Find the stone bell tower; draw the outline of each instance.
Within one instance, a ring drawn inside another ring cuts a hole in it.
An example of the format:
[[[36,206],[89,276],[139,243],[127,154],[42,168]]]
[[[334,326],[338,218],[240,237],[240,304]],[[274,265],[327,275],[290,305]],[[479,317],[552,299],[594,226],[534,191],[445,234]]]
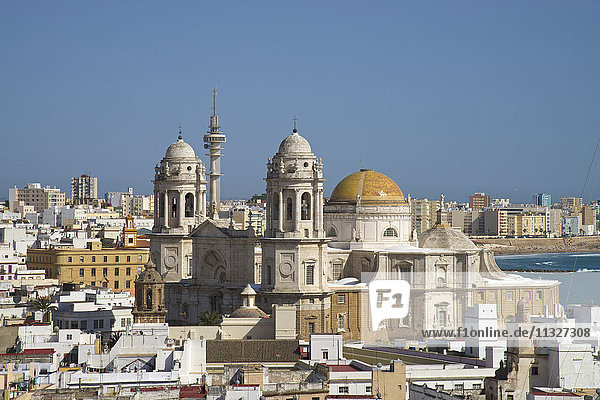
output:
[[[157,271],[153,262],[149,260],[145,267],[145,269],[138,277],[135,282],[135,307],[133,313],[135,323],[165,323],[167,311],[164,305],[164,281]]]
[[[183,279],[190,278],[192,270],[192,240],[189,235],[193,229],[206,219],[206,183],[204,163],[197,157],[192,147],[183,140],[181,128],[177,140],[169,146],[163,159],[155,166],[154,189],[155,208],[154,213],[154,226],[152,231],[150,244],[151,258],[157,267],[158,271],[167,282],[178,282]]]
[[[266,213],[267,223],[265,236],[262,240],[263,265],[261,286],[277,292],[286,293],[299,293],[317,291],[321,292],[327,287],[327,280],[324,272],[327,244],[323,229],[323,185],[324,181],[321,161],[312,153],[310,145],[304,137],[300,136],[295,126],[293,132],[282,141],[276,154],[267,163],[266,189],[267,195]]]

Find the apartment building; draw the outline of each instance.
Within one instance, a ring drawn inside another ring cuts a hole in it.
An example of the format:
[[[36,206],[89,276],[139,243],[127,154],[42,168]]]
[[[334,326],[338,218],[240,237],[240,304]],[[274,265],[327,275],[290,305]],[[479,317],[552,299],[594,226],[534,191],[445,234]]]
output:
[[[97,177],[93,177],[84,174],[79,177],[71,177],[71,200],[75,205],[84,204],[89,204],[97,199]]]
[[[103,248],[99,242],[90,242],[87,249],[59,249],[55,248],[43,249],[27,249],[27,264],[29,269],[40,269],[45,270],[47,278],[58,278],[59,284],[71,283],[95,287],[109,288],[115,291],[124,291],[134,294],[135,290],[134,283],[137,276],[141,271],[148,260],[149,252],[148,248]]]
[[[41,213],[46,209],[55,206],[64,206],[66,198],[64,193],[62,193],[57,187],[50,188],[50,186],[42,187],[40,183],[29,183],[22,189],[15,186],[9,189],[9,207],[13,212],[21,206],[21,208],[29,206],[33,207],[33,211]]]

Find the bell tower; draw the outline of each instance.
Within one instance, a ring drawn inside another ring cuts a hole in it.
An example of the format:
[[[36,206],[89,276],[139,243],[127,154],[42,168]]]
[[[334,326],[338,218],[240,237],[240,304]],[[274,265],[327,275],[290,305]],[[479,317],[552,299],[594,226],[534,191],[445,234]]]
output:
[[[164,281],[157,271],[153,262],[149,260],[145,267],[145,269],[138,277],[135,282],[135,307],[133,311],[134,319],[134,323],[165,323],[167,311],[164,300]]]
[[[309,142],[298,133],[294,122],[294,128],[291,134],[282,141],[276,154],[267,163],[266,189],[267,195],[266,213],[267,223],[265,237],[261,240],[263,262],[261,288],[291,295],[290,302],[296,295],[306,292],[326,290],[327,280],[324,273],[327,244],[323,229],[323,167],[321,162],[312,152]]]
[[[267,217],[266,237],[279,238],[313,238],[324,237],[323,224],[323,164],[312,152],[307,140],[298,134],[295,126],[292,132],[280,145],[279,150],[272,159],[268,159],[266,183],[267,201],[266,207]]]

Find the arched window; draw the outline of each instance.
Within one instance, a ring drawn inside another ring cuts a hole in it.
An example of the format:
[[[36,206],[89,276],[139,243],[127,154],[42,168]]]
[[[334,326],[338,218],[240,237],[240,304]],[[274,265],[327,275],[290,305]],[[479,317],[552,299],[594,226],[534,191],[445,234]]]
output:
[[[164,217],[164,198],[161,193],[160,197],[159,195],[158,203],[159,213],[159,217]]]
[[[398,237],[398,233],[394,228],[390,227],[383,232],[383,237]]]
[[[172,218],[176,218],[177,216],[177,198],[175,197],[173,197],[171,203],[171,216]]]
[[[274,193],[273,196],[272,215],[272,219],[275,220],[279,220],[279,195],[278,193]]]
[[[301,219],[304,220],[309,220],[312,218],[310,217],[311,211],[311,198],[310,194],[306,192],[302,194],[301,199]]]
[[[293,203],[292,198],[288,198],[287,200],[286,215],[286,219],[288,220],[292,220],[293,212]]]
[[[331,226],[328,231],[327,233],[327,237],[337,237],[337,232],[334,226]]]
[[[146,290],[146,308],[148,309],[152,309],[153,305],[153,303],[152,288],[151,290],[150,288]]]
[[[185,217],[193,217],[194,215],[194,195],[191,193],[187,193],[185,196]]]

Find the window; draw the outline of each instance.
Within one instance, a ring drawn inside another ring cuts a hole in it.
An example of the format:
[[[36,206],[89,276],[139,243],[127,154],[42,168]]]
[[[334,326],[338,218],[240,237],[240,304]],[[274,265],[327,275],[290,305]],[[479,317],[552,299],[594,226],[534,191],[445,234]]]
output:
[[[474,383],[473,385],[473,389],[476,390],[478,390],[482,389],[482,385],[478,383]]]
[[[272,219],[275,220],[279,220],[279,194],[274,192],[273,197],[272,215]]]
[[[542,300],[542,292],[543,291],[539,290],[537,292],[537,298],[538,300]]]
[[[142,255],[138,255],[138,262],[142,262]]]
[[[114,273],[115,276],[119,276],[119,268],[115,268]]]
[[[119,262],[119,256],[115,256],[115,262]]]
[[[107,262],[107,258],[109,257],[105,256],[103,258],[104,263],[105,262]]]
[[[129,268],[126,268],[126,275],[129,276],[131,275],[131,268],[127,267]]]
[[[338,389],[339,394],[348,394],[349,392],[349,387],[347,386],[340,386]]]
[[[72,340],[72,334],[67,334],[66,336],[67,340]]]
[[[292,220],[293,214],[293,202],[291,198],[288,198],[287,200],[286,215],[286,219],[288,220]]]
[[[114,289],[119,289],[119,281],[114,281]]]
[[[328,360],[328,351],[322,351],[322,359]]]
[[[80,256],[80,262],[83,263],[84,261],[84,257],[82,256]]]
[[[100,319],[102,320],[99,320],[99,328],[102,329],[103,329],[104,325],[104,320]]]
[[[72,258],[70,255],[68,258],[68,262],[71,263],[72,262]]]
[[[507,394],[507,400],[512,400],[514,399],[514,395],[510,394]]]
[[[436,384],[435,387],[436,391],[443,391],[444,389],[444,385],[442,384]]]
[[[82,277],[84,276],[84,270],[85,269],[81,268],[79,270],[79,276]]]
[[[185,196],[185,217],[193,217],[194,215],[194,195],[191,193],[187,193]]]
[[[341,262],[334,262],[332,265],[332,280],[336,280],[334,281],[340,280],[342,276],[342,272],[343,266]]]
[[[92,256],[91,260],[92,258],[92,262],[96,262],[96,256]]]
[[[365,390],[367,394],[371,394],[372,392],[372,386],[366,386]]]
[[[71,321],[71,329],[78,329],[78,321]]]
[[[132,281],[128,280],[126,282],[126,287],[128,290],[131,286],[131,282]]]
[[[98,329],[99,325],[99,320],[94,320],[93,324],[94,328],[94,329]]]
[[[308,331],[309,335],[312,334],[314,334],[315,330],[315,323],[311,322],[309,323],[308,324]]]
[[[311,198],[310,194],[306,192],[302,194],[301,199],[301,219],[304,220],[310,220],[311,208]]]
[[[107,288],[108,287],[108,283],[109,282],[106,281],[102,282],[102,286],[103,288]]]
[[[454,386],[454,390],[464,390],[464,384],[455,384]]]
[[[327,237],[337,237],[337,233],[335,227],[331,226],[327,232]]]
[[[97,286],[96,285],[96,282],[95,281],[91,281],[90,285],[93,287]]]
[[[126,259],[128,263],[129,263],[131,259],[130,255],[129,257],[128,255]],[[131,240],[130,243],[133,241],[130,239]]]
[[[390,227],[383,232],[383,237],[398,237],[398,233],[394,228]]]
[[[91,276],[95,277],[96,275],[96,268],[92,268],[91,271]]]
[[[103,276],[106,276],[108,273],[108,268],[103,268]]]
[[[507,291],[506,294],[506,300],[509,301],[513,301],[513,292],[511,291]]]
[[[338,294],[337,300],[338,304],[343,304],[345,301],[345,296],[344,294],[340,294],[339,296]]]
[[[306,285],[313,285],[314,283],[314,264],[307,264],[305,268],[305,281]]]
[[[87,322],[89,321],[85,320],[82,320],[81,323],[81,329],[83,330],[87,330]]]
[[[122,328],[126,327],[126,319],[124,318],[122,319],[121,320],[121,326]]]
[[[337,315],[337,323],[338,331],[345,331],[346,325],[346,314],[344,313],[342,313]]]

